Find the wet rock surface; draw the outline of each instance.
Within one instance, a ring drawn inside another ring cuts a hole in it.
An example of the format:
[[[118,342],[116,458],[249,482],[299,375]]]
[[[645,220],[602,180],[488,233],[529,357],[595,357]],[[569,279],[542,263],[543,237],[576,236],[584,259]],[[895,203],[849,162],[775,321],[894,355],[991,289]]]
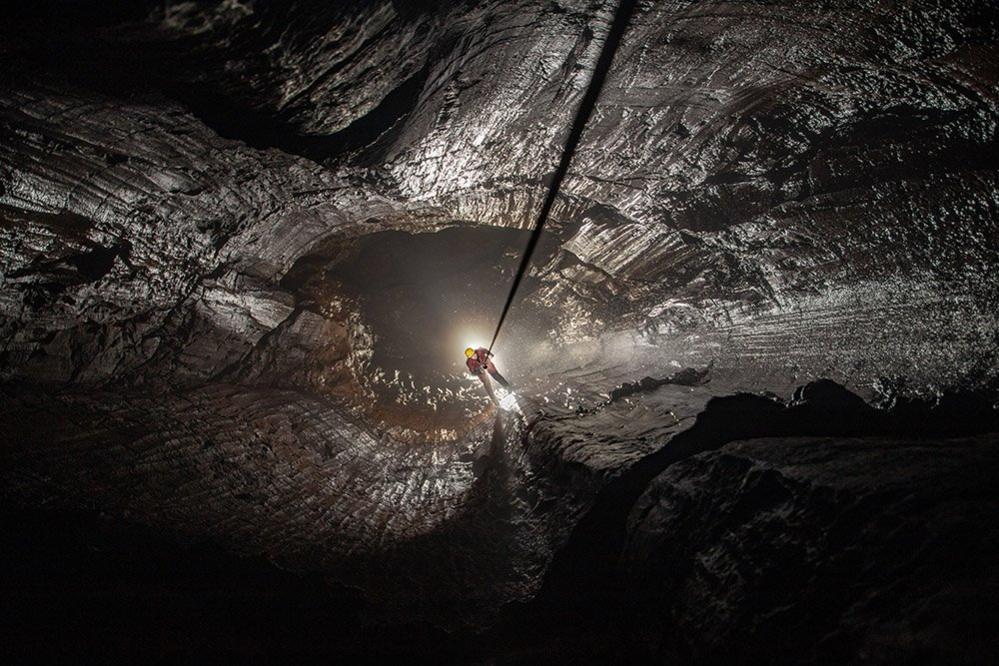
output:
[[[993,562],[999,538],[986,517],[995,510],[997,499],[991,488],[999,460],[996,436],[968,439],[774,438],[745,440],[674,464],[650,484],[629,515],[628,543],[622,560],[635,637],[658,659],[703,662],[722,660],[739,663],[791,660],[802,664],[866,660],[875,663],[981,663],[995,656],[990,637],[997,630],[996,579]]]
[[[879,663],[896,663],[911,659],[973,663],[992,652],[987,638],[998,620],[995,607],[970,581],[977,580],[985,591],[996,586],[986,564],[994,552],[992,529],[964,515],[984,515],[995,499],[990,480],[996,462],[995,433],[999,425],[994,395],[951,395],[934,404],[909,402],[889,410],[875,409],[839,385],[824,379],[799,388],[790,402],[749,393],[706,398],[701,410],[681,427],[659,433],[663,447],[625,467],[599,489],[548,570],[543,587],[531,604],[504,618],[496,632],[501,645],[528,631],[532,655],[555,651],[568,662],[577,659],[758,663],[790,659],[820,663],[869,659]],[[642,409],[682,408],[682,399],[667,384],[642,398]],[[977,609],[930,628],[927,618],[949,611],[951,592]],[[900,605],[880,603],[908,585],[912,592]],[[530,633],[530,624],[559,629]],[[706,468],[718,476],[701,486]]]
[[[86,610],[109,602],[91,579],[144,599],[186,590],[150,623],[213,606],[222,653],[380,657],[413,654],[457,660],[981,661],[990,656],[981,639],[995,625],[992,528],[999,337],[999,97],[999,17],[992,2],[871,1],[849,4],[640,1],[558,199],[540,251],[495,351],[518,395],[497,413],[462,369],[460,349],[489,336],[523,242],[611,22],[616,3],[600,0],[299,2],[39,2],[12,11],[0,28],[0,486],[6,507],[5,568],[19,573],[2,594],[23,607],[19,647],[48,641],[53,628],[35,620],[56,594]],[[209,649],[205,629],[182,621],[161,633],[162,655],[191,655],[184,636]],[[247,572],[246,599],[277,599],[245,622],[234,621],[240,584],[226,569]],[[319,614],[357,629],[305,646]],[[81,563],[55,587],[44,586],[68,560]],[[116,635],[101,630],[93,642],[115,651]],[[62,615],[59,631],[92,613]],[[119,642],[126,655],[153,653]]]

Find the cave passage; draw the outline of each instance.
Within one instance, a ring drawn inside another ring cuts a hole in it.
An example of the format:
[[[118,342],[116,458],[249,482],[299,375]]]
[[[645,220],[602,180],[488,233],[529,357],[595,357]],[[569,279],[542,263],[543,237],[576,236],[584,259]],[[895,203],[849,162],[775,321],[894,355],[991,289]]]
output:
[[[318,304],[339,295],[357,303],[362,323],[371,333],[370,366],[360,370],[376,392],[381,414],[422,430],[430,426],[455,427],[483,407],[484,392],[465,370],[463,351],[466,346],[486,346],[495,315],[503,303],[519,254],[531,232],[523,230],[493,227],[454,227],[435,232],[413,234],[390,230],[351,240],[300,261],[284,281],[306,299]],[[495,351],[503,372],[513,377],[529,375],[532,369],[519,364],[521,350],[547,338],[556,322],[552,314],[529,302],[538,285],[537,279],[528,277],[517,301],[524,310],[510,322],[507,337]],[[538,261],[548,263],[558,250],[558,237],[545,232],[539,245]]]
[[[310,661],[534,664],[999,663],[999,492],[999,4],[995,0],[826,2],[614,0],[341,0],[194,2],[186,0],[34,0],[0,19],[0,517],[0,605],[11,619],[0,632],[0,664],[92,655],[131,661]],[[465,347],[490,347],[514,390],[494,404],[465,365]]]

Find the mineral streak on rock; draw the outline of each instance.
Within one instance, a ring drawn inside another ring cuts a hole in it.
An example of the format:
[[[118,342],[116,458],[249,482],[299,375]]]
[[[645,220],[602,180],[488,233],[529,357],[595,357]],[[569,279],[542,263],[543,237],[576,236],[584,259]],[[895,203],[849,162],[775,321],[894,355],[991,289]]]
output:
[[[345,617],[342,657],[421,655],[460,661],[633,658],[637,661],[988,661],[995,654],[980,638],[995,629],[995,443],[999,345],[999,14],[990,0],[815,3],[642,0],[635,11],[496,353],[517,391],[516,409],[496,414],[462,366],[461,348],[489,334],[614,14],[614,0],[95,2],[25,2],[0,24],[0,495],[29,536],[61,528],[59,538],[3,542],[22,583],[4,590],[6,608],[51,579],[57,550],[84,554],[92,575],[154,595],[163,589],[109,572],[124,560],[155,569],[160,545],[193,570],[247,566],[265,600],[297,596],[302,588],[272,566],[317,578],[316,608]],[[268,632],[181,611],[162,641],[179,646],[196,625],[226,627],[219,651],[287,654],[311,622]],[[115,526],[96,549],[70,523]],[[83,574],[64,586],[67,605],[89,594]],[[42,625],[23,620],[30,643],[53,643]],[[373,653],[358,637],[397,636]],[[162,585],[177,591],[189,580],[175,571]]]

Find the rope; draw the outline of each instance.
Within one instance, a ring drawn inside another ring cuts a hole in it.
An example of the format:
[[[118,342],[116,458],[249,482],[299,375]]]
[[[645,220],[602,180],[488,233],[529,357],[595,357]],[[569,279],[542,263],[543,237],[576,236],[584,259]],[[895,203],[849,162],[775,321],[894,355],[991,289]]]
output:
[[[488,348],[490,352],[497,339],[537,245],[561,185],[566,175],[586,125],[593,111],[611,65],[618,46],[622,38],[637,0],[621,0],[610,28],[583,98],[580,103],[558,165],[519,265],[492,339]]]

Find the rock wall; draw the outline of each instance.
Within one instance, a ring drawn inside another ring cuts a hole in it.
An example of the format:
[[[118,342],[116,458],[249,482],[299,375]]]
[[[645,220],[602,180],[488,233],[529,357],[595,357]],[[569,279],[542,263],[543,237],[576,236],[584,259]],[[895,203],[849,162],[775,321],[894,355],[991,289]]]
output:
[[[862,660],[877,663],[982,663],[995,655],[991,640],[998,616],[991,562],[998,545],[994,531],[985,527],[997,499],[989,489],[997,464],[995,436],[978,439],[898,440],[847,438],[781,438],[748,440],[680,462],[655,479],[631,512],[624,566],[634,609],[634,634],[661,661],[753,663],[763,660],[823,663]]]
[[[347,286],[338,270],[384,234],[525,229],[531,224],[614,12],[611,0],[245,2],[34,3],[12,12],[0,31],[0,450],[4,496],[28,506],[87,507],[164,532],[168,540],[202,539],[297,570],[320,571],[356,588],[396,630],[411,611],[442,626],[494,626],[473,651],[612,655],[621,639],[641,658],[753,660],[830,657],[978,659],[978,633],[995,615],[980,591],[995,588],[983,565],[996,546],[988,529],[993,440],[968,414],[993,416],[997,360],[999,16],[989,0],[830,3],[642,1],[637,9],[554,209],[546,244],[499,349],[519,388],[516,412],[495,420],[459,361],[422,386],[377,359],[412,342],[379,328],[364,306],[384,296],[384,282]],[[826,384],[815,384],[789,408],[771,398],[817,377],[832,377],[867,396],[891,393],[889,416]],[[593,612],[634,601],[633,633]],[[510,272],[507,251],[494,262],[464,257],[501,284]],[[960,388],[988,396],[967,409],[949,393]],[[946,616],[955,603],[980,609],[966,620]],[[938,404],[934,432],[921,432],[928,404]],[[793,625],[797,643],[772,644]]]
[[[565,309],[561,327],[575,339],[608,328],[633,326],[667,335],[709,323],[734,326],[733,335],[759,336],[756,318],[813,309],[812,321],[834,320],[836,329],[879,332],[868,316],[852,311],[886,291],[902,295],[882,307],[901,313],[892,328],[914,326],[919,312],[903,312],[913,291],[940,318],[960,316],[967,299],[987,313],[995,302],[996,101],[996,18],[989,3],[871,2],[845,8],[773,3],[640,3],[562,193],[552,228],[563,230],[560,259],[544,268],[538,303]],[[13,73],[60,82],[13,94],[8,110],[96,104],[98,114],[81,117],[66,109],[49,132],[23,116],[8,117],[8,128],[24,123],[57,144],[72,122],[90,124],[68,133],[93,142],[94,126],[122,125],[135,142],[147,140],[123,126],[136,117],[174,133],[185,110],[209,125],[190,132],[212,143],[212,129],[259,148],[273,146],[332,166],[323,174],[305,162],[278,177],[296,181],[257,184],[259,195],[237,203],[211,203],[198,215],[220,245],[232,231],[249,228],[229,246],[271,280],[316,239],[343,225],[340,216],[420,230],[456,220],[474,224],[527,226],[538,203],[542,179],[551,171],[613,9],[612,2],[514,3],[348,3],[332,8],[305,2],[273,7],[248,3],[204,7],[184,4],[151,7],[145,20],[128,22],[114,16],[98,31],[31,23],[37,43],[21,33],[9,48]],[[96,167],[71,173],[126,201],[143,200],[145,189],[192,192],[200,204],[225,183],[241,158],[217,149],[149,184],[133,181],[101,183]],[[97,204],[64,202],[39,174],[9,173],[4,204],[20,210],[64,211],[89,217]],[[943,324],[911,334],[893,331],[883,344],[903,348],[907,361],[948,336]],[[122,92],[150,91],[180,100],[182,107],[152,102],[142,111],[126,105],[112,122]],[[67,78],[108,98],[54,100]],[[351,173],[359,196],[334,204],[326,194]],[[115,248],[125,235],[148,236],[139,226],[124,233],[131,211],[102,211],[117,220]],[[993,352],[994,317],[964,350]],[[886,360],[863,358],[859,341],[848,344],[872,377]],[[822,337],[803,330],[781,345],[820,345]],[[94,151],[115,155],[162,148],[122,144],[117,152],[96,144]],[[281,170],[282,156],[241,154]],[[743,363],[766,362],[751,346],[737,354]],[[389,195],[386,205],[365,211],[359,201],[380,196]],[[38,53],[43,48],[64,54],[59,69]],[[27,168],[29,157],[8,155],[9,169]],[[954,359],[934,359],[927,381]],[[186,279],[202,280],[215,268],[206,264]],[[129,164],[111,156],[109,170],[130,171]],[[279,209],[293,196],[296,222]]]

